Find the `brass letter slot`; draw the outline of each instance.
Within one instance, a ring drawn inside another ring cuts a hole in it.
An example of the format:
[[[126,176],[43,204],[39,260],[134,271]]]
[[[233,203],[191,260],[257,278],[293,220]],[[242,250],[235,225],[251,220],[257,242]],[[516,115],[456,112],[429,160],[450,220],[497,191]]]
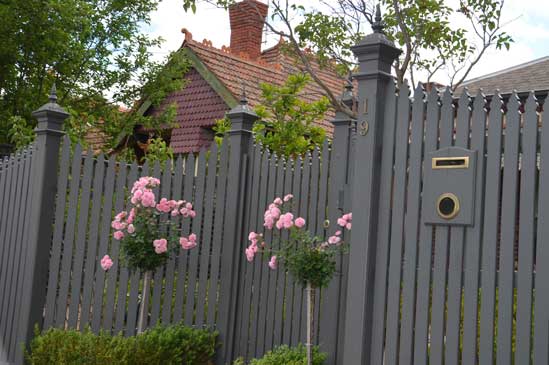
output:
[[[440,157],[432,158],[432,169],[446,169],[469,168],[469,156],[463,157]]]

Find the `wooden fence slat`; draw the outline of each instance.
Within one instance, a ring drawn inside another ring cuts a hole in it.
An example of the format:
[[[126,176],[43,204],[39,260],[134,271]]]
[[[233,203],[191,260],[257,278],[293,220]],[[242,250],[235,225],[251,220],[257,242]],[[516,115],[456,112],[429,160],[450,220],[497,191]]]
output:
[[[409,123],[410,109],[409,88],[406,82],[400,88],[398,104],[396,131],[396,147],[395,156],[393,200],[391,226],[390,254],[389,265],[389,281],[387,295],[387,314],[386,335],[385,339],[386,345],[386,361],[390,364],[396,364],[398,360],[398,339],[400,315],[401,280],[402,249],[403,239],[404,217],[404,204],[406,196],[406,177],[407,158],[409,142]]]
[[[514,298],[514,278],[515,256],[514,252],[515,246],[515,230],[517,211],[518,177],[518,165],[520,130],[519,98],[513,93],[507,104],[504,156],[503,183],[501,221],[501,233],[498,280],[498,328],[496,361],[498,365],[510,365],[512,361],[513,308]]]
[[[104,314],[102,324],[102,329],[112,333],[115,310],[115,298],[117,286],[119,269],[120,265],[119,260],[119,253],[120,245],[118,241],[112,237],[110,248],[110,256],[113,261],[113,265],[108,271],[106,275],[107,277],[106,299],[104,309]],[[121,162],[117,164],[118,173],[116,183],[114,214],[117,214],[124,209],[125,195],[125,189],[127,186],[127,163]],[[103,224],[107,224],[107,220],[112,221],[113,215],[113,211],[104,211],[104,220]],[[110,222],[109,223],[109,235],[112,236],[110,230]]]
[[[265,351],[272,349],[274,344],[275,321],[277,320],[276,316],[276,302],[278,295],[282,294],[284,293],[279,293],[279,289],[278,274],[280,270],[271,270],[269,277],[268,288],[269,295],[268,293],[269,300],[267,312],[265,343]],[[284,181],[285,161],[284,157],[279,156],[277,163],[276,174],[276,185],[273,197],[282,197],[284,186]],[[281,234],[277,237],[273,234],[272,239],[266,243],[271,246],[272,249],[278,250],[281,244],[280,239]],[[277,228],[273,228],[274,231]],[[268,260],[270,256],[266,258]]]
[[[287,276],[289,292],[286,304],[285,323],[282,343],[287,344],[292,344],[292,332],[299,323],[296,319],[301,314],[300,310],[300,306],[296,305],[297,291],[300,290],[299,285],[289,272]],[[298,156],[293,166],[293,179],[292,192],[294,196],[294,209],[297,216],[301,216],[300,196],[302,165],[302,160],[301,156]]]
[[[161,298],[163,286],[164,271],[165,267],[158,267],[154,273],[153,280],[150,313],[149,323],[148,327],[154,327],[158,322],[160,312]],[[162,170],[159,161],[156,161],[153,168],[154,176],[161,181],[160,189],[156,188],[155,194],[158,202],[161,197],[165,197],[166,193],[170,191],[169,182],[167,179],[167,169],[165,163]],[[169,175],[171,176],[171,171]]]
[[[431,351],[430,355],[432,364],[441,364],[443,360],[444,348],[445,308],[447,277],[447,271],[449,228],[446,226],[437,226],[435,229],[435,257],[434,261],[432,310],[431,323]],[[440,125],[439,148],[448,147],[452,145],[454,121],[454,111],[452,95],[448,87],[442,98],[442,104]]]
[[[129,276],[129,270],[125,265],[120,268],[120,272],[118,280],[118,294],[114,327],[114,333],[118,333],[124,330],[124,322],[127,317],[127,308],[128,310],[127,301],[128,284]],[[138,168],[135,162],[130,165],[126,166],[129,171],[127,181],[127,191],[131,191],[134,183],[137,179]],[[124,211],[128,212],[131,207],[129,199],[126,200]]]
[[[425,104],[424,100],[425,96],[422,85],[418,84],[414,94],[412,109],[411,132],[409,151],[409,174],[408,178],[406,211],[404,227],[404,247],[402,297],[400,346],[399,361],[403,364],[411,364],[413,357],[414,321],[416,297],[416,274],[418,250],[418,234],[420,214],[421,169],[424,132]]]
[[[176,281],[175,266],[181,250],[178,250],[178,255],[172,255],[168,262],[166,270],[166,285],[162,310],[162,323],[165,324],[171,323],[172,308],[172,304],[174,292],[174,288]],[[173,182],[171,199],[178,201],[182,199],[183,169],[183,161],[181,153],[174,162]]]
[[[237,333],[237,341],[235,342],[238,346],[237,355],[247,357],[247,352],[249,337],[250,326],[253,322],[250,320],[252,308],[251,305],[253,289],[257,279],[257,274],[252,263],[246,262],[242,265],[243,278],[245,279],[245,285],[240,286],[243,288],[241,297],[243,301],[242,305],[239,305],[241,313],[237,322],[239,326]],[[250,170],[247,181],[247,186],[250,192],[247,196],[247,221],[245,225],[244,236],[244,245],[249,246],[248,235],[251,231],[257,232],[258,220],[259,215],[258,208],[258,198],[261,173],[260,169],[261,157],[261,148],[258,144],[251,147]],[[241,251],[238,255],[244,255]]]
[[[174,322],[178,322],[183,319],[184,311],[184,302],[186,291],[187,275],[188,251],[183,250],[179,252],[178,263],[178,275],[175,299],[174,316]],[[192,199],[194,183],[194,173],[195,159],[193,154],[189,154],[185,162],[185,171],[183,190],[183,199],[190,202]],[[183,218],[181,223],[182,235],[186,236],[188,233],[190,225],[190,220]]]
[[[326,238],[326,229],[325,224],[328,217],[328,185],[330,161],[330,146],[327,138],[325,139],[322,147],[322,151],[320,169],[318,201],[319,206],[317,213],[317,227],[316,234],[320,237]],[[324,299],[325,295],[323,294],[324,289],[317,288],[315,296],[314,319],[315,326],[314,330],[315,342],[318,346],[320,339],[320,329],[321,303]],[[330,351],[327,347],[326,351]]]
[[[417,281],[415,324],[414,351],[414,364],[422,365],[426,365],[428,360],[430,303],[432,263],[433,235],[433,226],[425,224],[425,210],[422,206],[420,226]],[[438,123],[440,115],[440,111],[439,96],[436,88],[432,88],[428,96],[425,129],[424,155],[426,156],[437,149],[438,133]],[[429,163],[425,158],[423,162],[425,170],[425,165]]]
[[[484,222],[483,227],[481,277],[480,343],[479,364],[494,364],[494,332],[495,310],[496,276],[497,250],[500,207],[501,177],[502,120],[502,103],[501,96],[497,94],[491,100],[488,127],[486,173]]]
[[[229,154],[228,145],[228,141],[224,141],[220,150],[220,163],[216,197],[216,209],[214,221],[213,246],[211,257],[211,272],[210,277],[212,281],[210,284],[208,295],[208,302],[213,304],[208,306],[207,323],[210,328],[217,323],[216,319],[218,302],[220,266],[221,261],[222,236],[224,224],[224,214],[226,207],[226,200]]]
[[[139,300],[139,296],[142,278],[142,273],[137,271],[131,274],[130,285],[130,289],[128,301],[127,320],[125,335],[130,336],[135,334],[137,330],[138,311],[140,303]],[[148,162],[145,162],[139,169],[139,177],[143,177],[148,176],[149,172]]]
[[[311,188],[311,178],[312,156],[311,154],[307,154],[303,161],[303,172],[301,188],[301,195],[300,208],[301,216],[308,222],[312,221],[314,216],[309,214],[309,210],[311,198],[310,192]],[[296,332],[293,336],[295,339],[295,346],[299,342],[305,343],[307,323],[305,288],[303,284],[298,284],[297,299],[298,307],[296,311],[299,313],[298,320],[299,318],[299,324],[296,328]]]
[[[374,302],[374,314],[372,318],[372,345],[370,357],[370,362],[373,364],[383,363],[384,348],[387,289],[387,270],[389,266],[389,249],[391,224],[391,202],[395,144],[395,134],[397,103],[397,99],[395,83],[389,81],[386,93],[385,115],[385,122],[383,132],[383,148],[381,166],[380,205],[379,212],[378,244],[376,255],[376,269],[374,291],[377,295],[373,298]]]
[[[10,300],[8,310],[10,314],[7,333],[11,333],[11,339],[8,353],[15,354],[17,343],[15,334],[18,329],[19,307],[17,305],[21,296],[22,279],[24,275],[27,250],[26,242],[23,238],[28,223],[25,219],[28,215],[26,210],[32,209],[32,205],[27,203],[27,199],[30,195],[29,191],[30,179],[31,157],[29,150],[25,150],[21,153],[19,163],[20,167],[19,171],[21,190],[17,192],[19,201],[15,200],[18,214],[15,218],[14,226],[17,230],[12,241],[15,246],[13,281],[10,292],[6,293]]]
[[[455,226],[451,228],[450,237],[450,248],[448,269],[447,320],[446,333],[445,364],[452,365],[458,365],[459,360],[460,342],[460,332],[462,289],[463,257],[463,252],[465,233],[465,227]],[[471,115],[469,95],[465,89],[459,100],[456,123],[456,131],[455,146],[464,148],[468,148],[469,142],[470,119]]]
[[[80,180],[82,161],[82,150],[80,144],[76,144],[73,153],[71,169],[71,177],[69,199],[69,203],[67,213],[67,219],[65,227],[65,232],[63,238],[63,256],[60,277],[60,281],[59,292],[57,300],[55,326],[64,328],[67,312],[69,287],[71,272],[71,265],[73,257],[74,236],[76,224],[78,203]]]
[[[201,230],[202,226],[204,206],[204,200],[206,177],[206,151],[202,150],[199,155],[198,160],[198,172],[196,182],[196,190],[193,203],[196,216],[192,222],[192,228],[197,237],[201,245],[203,239]],[[198,270],[199,251],[198,247],[191,250],[189,257],[189,268],[188,273],[189,277],[187,291],[187,297],[185,317],[185,324],[190,325],[194,324],[196,297],[196,290]]]
[[[547,364],[549,360],[547,345],[549,342],[549,310],[549,280],[544,279],[549,277],[549,243],[547,239],[549,236],[549,112],[546,106],[543,115],[542,128],[540,142],[541,147],[540,154],[539,189],[537,197],[537,209],[538,215],[537,219],[536,260],[535,301],[534,315],[535,321],[533,343],[533,364]]]
[[[105,182],[105,192],[103,196],[103,206],[101,214],[100,230],[98,254],[96,255],[100,261],[104,255],[108,254],[108,250],[111,227],[111,221],[113,202],[113,197],[115,181],[115,174],[116,164],[115,157],[111,156],[108,161]],[[102,318],[103,308],[103,303],[106,272],[99,267],[100,263],[96,262],[96,270],[95,283],[93,292],[92,317],[91,328],[94,333],[99,332]],[[62,225],[61,221],[58,222]]]
[[[262,301],[261,296],[266,294],[263,291],[263,284],[265,277],[263,268],[262,255],[259,255],[253,262],[255,276],[252,297],[252,312],[251,316],[253,319],[251,324],[249,341],[247,353],[248,357],[255,357],[257,353],[257,345],[260,334],[259,329],[262,317],[260,317]],[[262,216],[268,202],[267,187],[270,181],[269,157],[269,153],[261,147],[261,153],[260,170],[261,174],[260,178],[259,191],[257,206],[257,221],[256,225],[257,233],[264,232]]]
[[[290,323],[287,319],[285,310],[288,305],[288,300],[290,296],[288,272],[283,267],[276,270],[277,274],[278,290],[275,307],[278,313],[275,313],[274,346],[282,344],[283,328],[290,325]],[[286,161],[283,194],[285,196],[290,193],[293,194],[292,190],[293,176],[293,159],[289,158]],[[289,238],[289,230],[282,231],[283,242],[287,242]],[[292,209],[293,214],[297,213]],[[297,215],[293,218],[296,219]]]
[[[216,186],[217,164],[218,157],[217,144],[213,143],[212,149],[208,152],[210,153],[207,169],[207,175],[204,209],[204,217],[203,230],[200,251],[200,259],[197,302],[196,317],[195,325],[200,326],[206,323],[205,317],[206,307],[206,295],[208,287],[208,282],[210,259],[210,254],[212,246],[212,236],[214,208],[214,197]]]
[[[257,357],[262,356],[266,348],[265,343],[267,320],[267,309],[269,305],[269,302],[274,299],[270,295],[269,285],[270,281],[270,270],[265,263],[267,258],[263,253],[260,258],[255,258],[261,263],[260,270],[262,270],[261,289],[261,296],[259,306],[258,327],[256,348],[254,356]],[[269,169],[268,185],[266,198],[267,202],[266,205],[273,201],[275,194],[276,172],[277,172],[276,165],[277,159],[276,155],[272,154],[268,158],[267,168]],[[267,245],[272,245],[273,239],[272,230],[266,230],[264,236]]]
[[[79,309],[82,281],[82,274],[84,262],[84,254],[86,250],[86,240],[91,188],[94,163],[93,152],[89,149],[83,161],[84,168],[81,186],[81,192],[79,202],[79,208],[77,232],[77,236],[75,244],[75,251],[72,271],[71,276],[71,288],[69,312],[68,323],[69,328],[76,328],[80,313]]]
[[[516,283],[517,293],[516,336],[515,364],[528,364],[531,360],[532,308],[535,236],[535,216],[537,161],[538,104],[533,92],[531,92],[526,102],[522,138],[522,153],[520,177],[520,221],[518,252],[518,279]],[[537,261],[541,264],[547,264],[542,261]]]
[[[8,238],[10,226],[9,221],[12,214],[15,197],[14,191],[16,184],[17,171],[15,165],[15,154],[7,161],[6,192],[9,192],[9,197],[6,203],[6,208],[2,218],[0,232],[0,240],[6,244],[6,250],[2,258],[2,267],[0,267],[2,282],[0,288],[2,293],[5,293],[9,284],[10,271],[9,270],[9,264],[11,260],[12,246]],[[7,324],[9,317],[7,311],[7,302],[10,297],[3,295],[0,299],[0,338],[4,339],[8,337],[6,332]],[[5,359],[9,355],[7,347],[3,356]]]
[[[474,365],[478,363],[477,346],[479,307],[480,256],[482,244],[482,228],[484,205],[485,158],[486,122],[487,116],[485,107],[486,99],[480,90],[475,97],[472,118],[471,149],[477,151],[477,157],[475,197],[475,222],[474,226],[467,229],[465,247],[464,291],[463,326],[463,334],[462,364],[467,365]]]
[[[90,311],[93,283],[95,279],[95,269],[97,266],[98,258],[97,250],[98,246],[99,222],[102,204],[103,190],[103,182],[105,175],[105,162],[104,155],[102,152],[97,158],[95,165],[96,165],[94,173],[92,205],[90,225],[90,230],[87,248],[83,282],[83,288],[80,323],[79,328],[82,329],[88,325],[90,316]],[[64,190],[60,190],[60,196]]]

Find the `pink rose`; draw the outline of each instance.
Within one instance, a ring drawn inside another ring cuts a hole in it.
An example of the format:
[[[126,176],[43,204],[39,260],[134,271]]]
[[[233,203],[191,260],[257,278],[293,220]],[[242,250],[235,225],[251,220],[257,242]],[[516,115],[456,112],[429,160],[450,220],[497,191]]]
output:
[[[342,227],[346,227],[344,226],[348,223],[347,222],[346,220],[342,218],[338,218],[337,220],[337,224]]]
[[[196,241],[192,241],[185,237],[180,237],[180,244],[183,250],[188,250],[193,248],[197,246]]]
[[[124,233],[121,231],[115,231],[113,235],[114,239],[119,240],[123,239],[124,237]]]
[[[292,194],[288,194],[283,198],[284,202],[287,202],[293,198],[293,195]]]
[[[110,269],[112,267],[113,263],[112,259],[107,255],[105,255],[101,260],[100,264],[101,264],[102,269],[106,271]]]
[[[282,205],[283,203],[282,199],[279,197],[278,197],[272,202],[277,205]]]
[[[144,207],[154,207],[155,205],[155,196],[153,192],[151,191],[145,191],[141,199],[141,202]]]
[[[333,235],[335,236],[330,236],[328,239],[328,243],[332,245],[336,245],[340,243],[341,241],[341,237],[337,236]]]
[[[345,227],[347,230],[351,230],[352,226],[352,223],[347,223],[345,226]]]
[[[130,234],[133,234],[135,232],[135,228],[133,224],[129,224],[127,228],[127,232]]]
[[[275,255],[276,256],[272,256],[268,264],[268,265],[272,270],[276,270],[277,268],[277,256]]]
[[[248,240],[253,241],[253,240],[257,240],[258,236],[259,235],[255,232],[250,232],[248,238]]]
[[[336,231],[335,234],[336,236],[340,236],[342,233],[342,231],[340,230]]]
[[[196,234],[192,233],[193,234],[190,234],[188,238],[190,242],[191,241],[192,242],[196,242],[197,238]]]
[[[128,216],[127,223],[129,224],[133,223],[135,216],[136,212],[135,214],[135,208],[132,208],[130,211],[129,215]]]
[[[246,257],[248,262],[252,262],[254,258],[255,254],[255,252],[252,248],[248,247],[245,251]]]
[[[161,254],[166,252],[167,250],[167,240],[163,238],[152,241],[155,248],[155,251],[157,254]]]
[[[295,223],[294,221],[296,227],[301,228],[305,226],[306,222],[304,218],[300,217],[298,217],[295,221]]]

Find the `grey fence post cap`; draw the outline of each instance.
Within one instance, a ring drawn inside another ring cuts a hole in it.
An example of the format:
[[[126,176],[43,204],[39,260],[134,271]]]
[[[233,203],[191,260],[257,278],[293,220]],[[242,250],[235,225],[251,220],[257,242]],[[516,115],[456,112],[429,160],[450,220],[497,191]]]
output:
[[[260,117],[249,107],[245,92],[243,91],[239,104],[229,111],[226,115],[231,121],[232,127],[229,133],[242,132],[251,132],[254,124]]]
[[[69,117],[69,113],[57,103],[56,87],[54,83],[51,90],[48,103],[45,104],[32,113],[32,116],[38,120],[38,125],[36,129],[38,131],[45,130],[49,130],[58,131],[62,130],[62,125],[64,120]]]

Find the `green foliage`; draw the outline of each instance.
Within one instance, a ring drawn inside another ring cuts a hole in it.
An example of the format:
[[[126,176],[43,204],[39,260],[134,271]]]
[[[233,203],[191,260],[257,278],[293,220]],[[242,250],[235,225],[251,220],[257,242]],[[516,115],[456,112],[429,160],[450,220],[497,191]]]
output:
[[[256,106],[254,110],[260,118],[254,125],[253,130],[256,141],[280,156],[298,156],[312,150],[323,143],[326,135],[324,129],[313,123],[323,120],[326,113],[330,106],[328,99],[323,97],[313,102],[308,102],[300,99],[304,88],[310,81],[310,77],[305,74],[294,74],[289,76],[285,83],[281,86],[265,83],[261,83],[262,97],[261,105]],[[218,120],[214,128],[216,143],[221,144],[223,137],[231,128],[230,121],[226,118]]]
[[[280,346],[267,353],[260,359],[254,359],[249,362],[249,365],[307,365],[306,348],[300,344],[298,346],[291,348],[285,345]],[[320,352],[318,347],[313,347],[313,358],[312,365],[323,365],[326,360],[326,354]],[[245,365],[244,360],[240,359],[234,362],[234,365]]]
[[[167,65],[151,61],[149,49],[160,45],[161,39],[150,37],[142,32],[143,24],[150,23],[150,15],[157,7],[159,0],[4,0],[0,5],[0,129],[0,142],[21,144],[28,140],[19,138],[22,130],[32,130],[37,123],[30,114],[47,101],[49,91],[54,81],[57,87],[59,103],[72,114],[66,125],[66,130],[73,141],[83,141],[83,137],[90,129],[96,129],[105,135],[107,142],[105,149],[110,149],[117,143],[121,133],[130,130],[136,124],[151,125],[158,128],[163,121],[156,117],[142,117],[137,113],[121,112],[118,105],[133,106],[136,100],[147,95],[151,104],[159,103],[169,91],[183,87],[182,72],[188,68],[188,64],[179,53],[168,56]],[[18,122],[17,132],[9,133],[13,116],[21,117],[25,123]]]
[[[190,328],[178,324],[165,327],[158,326],[134,337],[124,337],[120,334],[115,336],[103,332],[96,335],[87,330],[81,332],[73,330],[50,329],[41,334],[37,333],[30,346],[30,353],[27,353],[27,360],[30,365],[47,365],[51,364],[68,365],[88,365],[105,364],[138,365],[168,364],[207,365],[214,355],[217,344],[217,333],[201,329]]]
[[[146,159],[149,163],[153,163],[157,161],[164,167],[165,162],[174,158],[173,154],[173,150],[162,138],[159,137],[151,139],[146,154]]]
[[[292,228],[290,235],[291,237],[290,244],[283,248],[281,256],[283,257],[288,270],[296,280],[304,286],[310,283],[312,287],[319,288],[326,287],[330,282],[336,270],[336,255],[344,246],[327,245],[322,245],[323,241],[319,238],[311,236],[307,231],[300,230],[296,228]]]
[[[310,81],[310,77],[306,74],[294,74],[289,76],[285,83],[281,86],[263,83],[261,87],[262,93],[262,102],[254,110],[260,118],[254,125],[255,140],[280,156],[297,156],[312,150],[323,143],[325,136],[325,130],[313,123],[323,120],[330,104],[326,97],[321,97],[316,101],[310,103],[299,98],[303,90]]]
[[[34,129],[27,125],[26,121],[20,116],[11,116],[8,120],[8,133],[9,141],[15,145],[16,149],[20,149],[29,144],[34,140]]]

